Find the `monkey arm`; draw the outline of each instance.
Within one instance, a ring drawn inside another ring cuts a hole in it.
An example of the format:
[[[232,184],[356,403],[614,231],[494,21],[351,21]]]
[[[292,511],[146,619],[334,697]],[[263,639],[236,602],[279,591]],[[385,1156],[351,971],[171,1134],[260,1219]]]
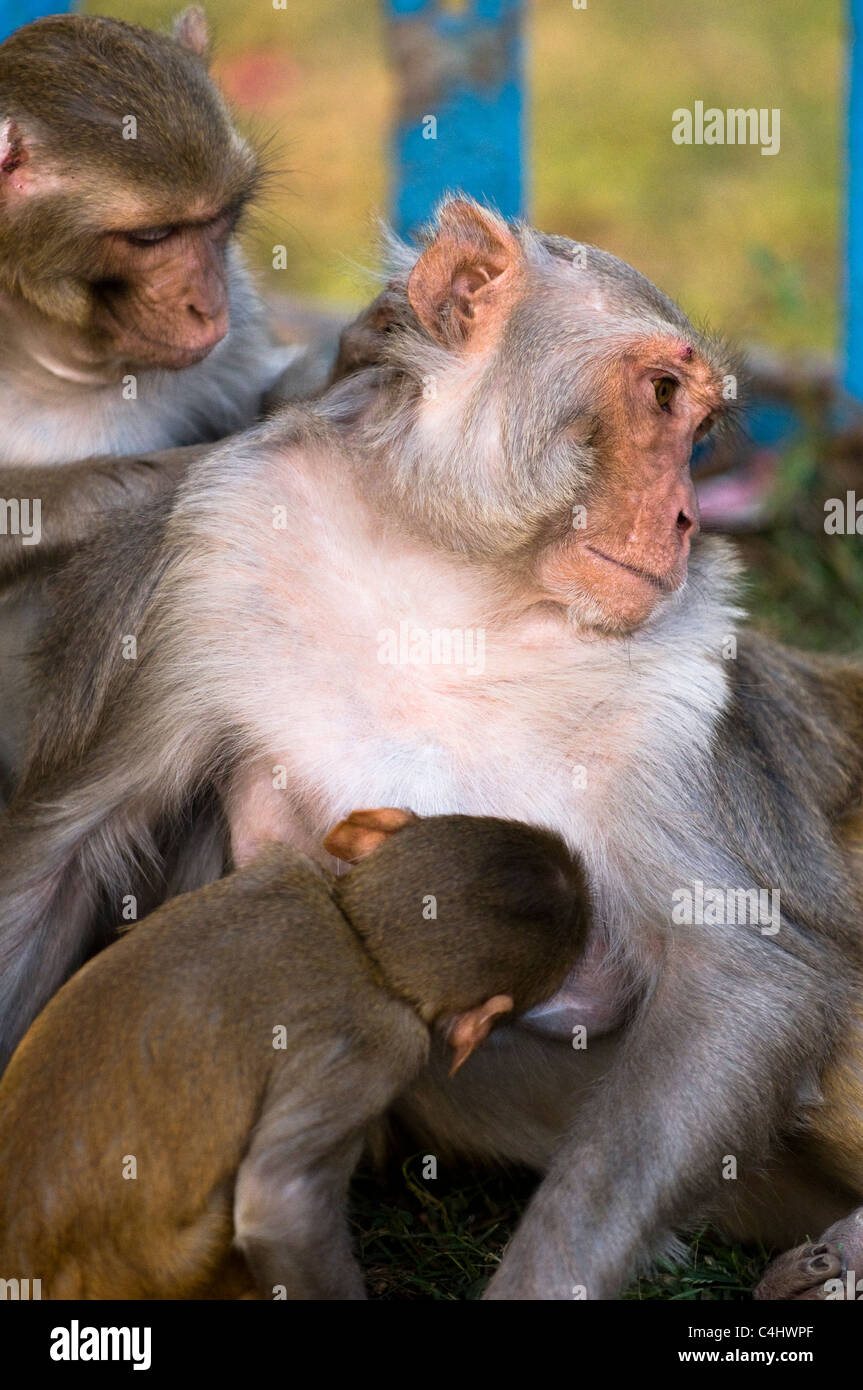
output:
[[[763,1159],[777,1130],[792,1117],[799,1080],[827,1047],[830,1015],[826,982],[804,963],[762,939],[738,941],[726,938],[677,944],[686,959],[668,962],[641,1016],[578,1119],[578,1129],[563,1144],[526,1213],[485,1296],[493,1300],[614,1298],[642,1260],[659,1254],[675,1231],[730,1195],[729,1158],[740,1168]]]
[[[204,453],[209,445],[195,445],[139,456],[93,458],[66,465],[0,469],[0,496],[7,504],[6,531],[0,535],[0,584],[37,569],[46,570],[99,531],[117,510],[137,508],[149,499],[171,492],[193,461]],[[8,505],[9,499],[29,500],[32,535],[9,534]]]

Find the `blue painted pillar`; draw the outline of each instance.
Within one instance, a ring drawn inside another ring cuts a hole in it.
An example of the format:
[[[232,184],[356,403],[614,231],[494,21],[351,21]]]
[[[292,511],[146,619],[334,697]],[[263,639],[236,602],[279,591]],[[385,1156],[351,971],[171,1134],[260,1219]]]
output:
[[[846,389],[859,400],[863,400],[863,0],[849,0],[850,37],[848,66],[846,252],[844,374]]]
[[[62,0],[0,0],[0,41],[7,37],[14,29],[37,18],[56,13],[66,12],[74,6],[70,3],[62,3]]]
[[[508,217],[523,212],[522,140],[523,136],[521,23],[523,0],[384,0],[397,85],[397,124],[393,140],[392,219],[397,230],[407,237],[430,216],[437,201],[449,189],[460,190],[491,203]]]

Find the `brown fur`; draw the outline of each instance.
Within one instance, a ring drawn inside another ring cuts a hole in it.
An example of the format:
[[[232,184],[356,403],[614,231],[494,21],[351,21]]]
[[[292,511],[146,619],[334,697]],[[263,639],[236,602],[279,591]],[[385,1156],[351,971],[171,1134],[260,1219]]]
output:
[[[586,898],[582,870],[556,836],[516,823],[451,816],[418,821],[383,809],[337,829],[338,846],[352,859],[370,854],[370,829],[378,836],[373,853],[346,877],[335,879],[289,848],[277,847],[238,873],[165,906],[85,967],[56,997],[20,1046],[0,1085],[0,1277],[41,1279],[44,1299],[234,1298],[238,1297],[363,1298],[361,1274],[351,1253],[344,1208],[350,1176],[368,1129],[422,1066],[428,1053],[428,1024],[438,1025],[464,1063],[502,1011],[527,1009],[554,991],[576,956],[585,930]],[[438,899],[434,918],[422,910],[429,893]],[[135,1178],[123,1178],[130,1155],[137,1163]]]

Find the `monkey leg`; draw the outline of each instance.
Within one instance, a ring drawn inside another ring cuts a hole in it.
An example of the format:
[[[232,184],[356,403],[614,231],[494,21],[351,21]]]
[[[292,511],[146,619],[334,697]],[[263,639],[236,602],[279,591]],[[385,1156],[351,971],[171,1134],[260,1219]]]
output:
[[[779,1087],[762,1095],[762,1077],[745,1079],[740,1059],[758,1052],[766,1077],[778,1076],[816,1049],[819,1023],[819,989],[806,969],[766,948],[757,937],[729,936],[718,953],[703,941],[701,953],[676,957],[640,1014],[573,1132],[563,1141],[513,1237],[484,1297],[493,1301],[615,1297],[640,1262],[667,1248],[669,1234],[691,1220],[694,1211],[716,1201],[723,1187],[722,1156],[732,1152],[754,1166],[766,1151],[787,1103]],[[684,1036],[673,1037],[672,1021],[683,1014],[690,1020]],[[788,1009],[789,996],[799,1004],[799,1013]],[[716,1012],[715,998],[727,999],[723,1010]]]
[[[855,1013],[845,1024],[832,1055],[820,1079],[821,1103],[811,1111],[806,1130],[807,1149],[824,1172],[837,1179],[854,1194],[853,1205],[863,1201],[863,976],[858,960]],[[842,841],[852,876],[857,886],[860,910],[863,914],[863,810],[845,819],[842,828]]]
[[[262,1297],[295,1300],[360,1300],[366,1297],[361,1271],[352,1251],[346,1215],[348,1187],[363,1146],[360,1138],[321,1158],[303,1152],[302,1136],[296,1137],[287,1152],[287,1146],[275,1146],[260,1131],[238,1173],[235,1200],[235,1242],[245,1257]]]
[[[850,1215],[835,1223],[815,1242],[807,1242],[781,1256],[771,1264],[754,1293],[755,1298],[761,1300],[787,1299],[809,1301],[848,1298],[863,1302],[863,1206]],[[828,1281],[837,1281],[838,1285],[828,1286]]]
[[[850,1268],[863,1278],[863,1208],[846,1215],[863,1200],[863,1015],[859,1015],[845,1031],[820,1080],[821,1101],[807,1112],[806,1130],[760,1172],[742,1181],[717,1223],[728,1239],[762,1243],[773,1250],[789,1249],[770,1265],[754,1296],[760,1299],[826,1298],[825,1281],[845,1277]]]

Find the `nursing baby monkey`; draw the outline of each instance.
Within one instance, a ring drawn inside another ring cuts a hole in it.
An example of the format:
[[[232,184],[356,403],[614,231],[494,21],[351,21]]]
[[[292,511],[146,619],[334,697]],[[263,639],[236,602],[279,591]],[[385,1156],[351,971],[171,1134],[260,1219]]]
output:
[[[325,830],[358,803],[515,818],[552,828],[585,860],[594,914],[590,951],[550,1004],[525,1025],[506,1026],[450,1083],[438,1052],[398,1105],[402,1118],[433,1151],[529,1163],[546,1174],[487,1292],[490,1298],[609,1298],[680,1230],[711,1215],[730,1234],[788,1246],[824,1229],[863,1199],[863,975],[861,971],[863,675],[859,666],[791,653],[741,627],[735,554],[722,540],[701,537],[689,463],[693,445],[734,403],[735,364],[648,281],[607,253],[506,222],[473,202],[447,201],[418,253],[398,252],[385,295],[341,355],[349,374],[319,400],[217,448],[194,464],[168,515],[148,515],[73,561],[56,586],[54,631],[43,657],[44,700],[33,757],[0,834],[0,1013],[6,1054],[71,971],[110,937],[131,894],[141,912],[168,894],[250,861],[274,839],[316,854]],[[681,892],[701,885],[737,906],[778,891],[775,919],[674,915]],[[587,1050],[571,1047],[576,1024],[587,1026]],[[808,1289],[828,1277],[813,1266]]]
[[[515,822],[454,816],[420,820],[403,810],[385,808],[354,813],[327,836],[326,849],[358,866],[340,878],[324,872],[291,847],[272,847],[248,867],[196,893],[175,899],[96,958],[69,982],[34,1025],[0,1082],[0,1276],[41,1279],[43,1299],[305,1298],[354,1299],[366,1296],[346,1225],[347,1190],[367,1132],[427,1062],[430,1026],[439,1029],[457,1071],[502,1015],[526,1010],[554,992],[574,962],[587,924],[584,872],[557,835]]]

